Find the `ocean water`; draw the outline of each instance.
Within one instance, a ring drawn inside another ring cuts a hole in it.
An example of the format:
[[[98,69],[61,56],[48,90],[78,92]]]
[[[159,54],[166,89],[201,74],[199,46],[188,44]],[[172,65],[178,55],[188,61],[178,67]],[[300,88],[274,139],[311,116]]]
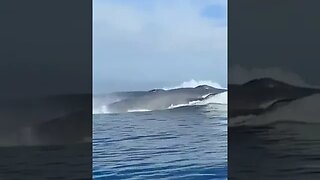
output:
[[[93,178],[96,179],[227,179],[227,105],[217,104],[207,104],[209,105],[189,106],[166,110],[142,112],[136,112],[116,114],[95,114],[93,117]]]
[[[91,156],[92,148],[91,143],[83,143],[79,144],[50,146],[22,146],[0,147],[1,160],[0,163],[0,180],[17,180],[22,179],[26,180],[41,179],[59,179],[63,180],[78,179],[91,179],[92,170],[92,161]]]

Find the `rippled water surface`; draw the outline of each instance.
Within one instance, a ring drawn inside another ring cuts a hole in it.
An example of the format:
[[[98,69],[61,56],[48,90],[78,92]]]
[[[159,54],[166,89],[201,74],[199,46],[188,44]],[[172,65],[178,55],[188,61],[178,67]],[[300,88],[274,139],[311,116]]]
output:
[[[227,130],[226,105],[211,105],[203,106],[193,106],[161,111],[143,112],[116,114],[102,114],[94,115],[93,150],[93,179],[227,179]]]

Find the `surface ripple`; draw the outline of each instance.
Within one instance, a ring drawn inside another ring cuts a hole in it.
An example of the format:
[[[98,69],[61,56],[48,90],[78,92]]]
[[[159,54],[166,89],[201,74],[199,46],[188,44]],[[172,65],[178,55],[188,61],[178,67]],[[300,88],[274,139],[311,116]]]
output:
[[[203,106],[204,107],[189,107],[186,109],[145,112],[118,114],[106,114],[94,115],[93,148],[93,179],[227,179],[227,124],[226,111],[213,109]]]

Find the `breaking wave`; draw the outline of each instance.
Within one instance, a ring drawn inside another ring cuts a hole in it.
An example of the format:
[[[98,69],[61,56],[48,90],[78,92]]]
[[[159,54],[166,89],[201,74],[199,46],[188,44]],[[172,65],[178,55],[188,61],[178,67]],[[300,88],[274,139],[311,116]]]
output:
[[[228,92],[224,92],[219,94],[214,95],[210,95],[210,97],[209,98],[205,98],[205,99],[196,103],[196,105],[200,105],[213,104],[222,104],[227,105],[228,97]]]
[[[228,98],[227,92],[224,92],[219,94],[213,95],[209,95],[203,100],[196,101],[192,101],[187,104],[183,104],[173,105],[169,106],[168,109],[172,109],[180,107],[189,106],[203,105],[214,104],[220,104],[227,105],[227,96]]]
[[[111,113],[108,109],[107,105],[100,105],[102,106],[94,107],[93,110],[93,114],[107,114]]]
[[[108,109],[108,106],[113,103],[120,101],[127,98],[116,96],[112,94],[107,94],[109,95],[101,96],[95,96],[93,99],[93,114],[105,114],[114,113]],[[214,95],[208,94],[207,97],[204,97],[205,99],[197,101],[192,101],[187,104],[182,104],[172,105],[167,108],[168,109],[173,109],[179,107],[196,105],[217,104],[227,104],[227,92],[226,92]],[[177,86],[160,88],[166,90],[176,89],[181,88],[194,88],[201,85],[206,85],[219,89],[227,89],[225,88],[224,88],[219,84],[215,82],[208,80],[201,80],[199,81],[192,79],[190,81],[186,81]],[[129,112],[141,112],[150,111],[152,110],[144,109],[133,109],[126,111]]]
[[[224,89],[226,89],[221,86],[221,85],[215,82],[213,82],[209,80],[201,80],[199,81],[192,79],[188,81],[186,81],[177,86],[169,87],[165,87],[162,89],[167,90],[181,88],[186,88],[190,87],[192,88],[196,87],[200,85],[207,85],[215,88]]]
[[[226,92],[219,94],[215,95],[211,95],[203,100],[195,101],[191,101],[187,104],[183,104],[171,105],[166,109],[173,109],[181,107],[190,106],[201,106],[211,104],[219,104],[226,105],[227,103],[227,92]],[[108,114],[113,112],[111,111],[109,111],[107,105],[103,105],[99,107],[93,109],[93,114]],[[126,112],[146,112],[151,111],[153,110],[145,109],[131,109]]]
[[[309,96],[295,100],[271,110],[266,112],[259,115],[254,115],[240,116],[233,118],[229,119],[229,127],[246,126],[263,126],[275,124],[280,123],[295,123],[314,124],[318,124],[320,123],[318,119],[320,115],[319,106],[320,108],[320,94],[316,94]]]

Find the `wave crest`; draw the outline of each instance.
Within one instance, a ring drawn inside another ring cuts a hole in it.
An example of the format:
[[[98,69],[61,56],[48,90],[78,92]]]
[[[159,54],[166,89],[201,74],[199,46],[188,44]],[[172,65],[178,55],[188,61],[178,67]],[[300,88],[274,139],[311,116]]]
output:
[[[108,109],[107,105],[100,105],[102,106],[94,107],[93,110],[93,114],[107,114],[111,113]]]
[[[227,92],[224,92],[223,88],[217,83],[213,82],[209,80],[205,80],[197,81],[192,79],[189,81],[184,82],[178,86],[169,88],[169,87],[161,89],[167,90],[185,88],[195,88],[201,85],[207,85],[216,88],[216,90],[208,91],[206,95],[202,96],[203,99],[194,101],[186,101],[182,102],[188,104],[176,104],[179,102],[171,102],[174,104],[168,105],[168,102],[163,108],[169,109],[173,109],[178,107],[196,105],[219,104],[227,104]],[[115,103],[120,102],[126,100],[133,100],[140,97],[145,98],[147,93],[156,93],[158,92],[142,91],[133,91],[129,92],[117,92],[106,95],[95,96],[93,99],[93,114],[103,114],[114,113],[111,106]],[[131,112],[146,111],[151,111],[147,109],[149,109],[142,106],[135,106],[128,109],[123,111]],[[161,106],[160,109],[164,110]]]
[[[213,95],[208,95],[202,100],[190,101],[189,103],[185,104],[170,105],[167,109],[173,109],[181,107],[190,106],[200,106],[212,104],[216,104],[227,105],[227,101],[228,93],[226,92],[224,92],[219,94]],[[93,114],[107,114],[112,113],[112,112],[108,110],[108,105],[106,105],[105,104],[93,108]],[[143,112],[150,111],[152,110],[144,109],[131,109],[126,112]]]
[[[200,85],[206,85],[211,86],[215,88],[222,89],[224,89],[220,84],[209,80],[201,80],[199,81],[192,79],[188,81],[186,81],[177,86],[171,87],[165,87],[162,89],[167,90],[181,88],[194,88]]]
[[[186,106],[197,106],[201,105],[216,104],[220,104],[227,105],[227,99],[228,95],[227,92],[224,92],[219,94],[213,95],[209,95],[203,100],[192,101],[187,104],[182,104],[172,105],[167,108],[169,109],[173,109]]]

